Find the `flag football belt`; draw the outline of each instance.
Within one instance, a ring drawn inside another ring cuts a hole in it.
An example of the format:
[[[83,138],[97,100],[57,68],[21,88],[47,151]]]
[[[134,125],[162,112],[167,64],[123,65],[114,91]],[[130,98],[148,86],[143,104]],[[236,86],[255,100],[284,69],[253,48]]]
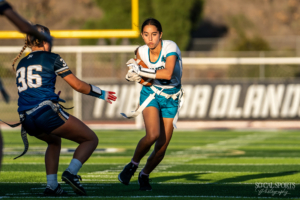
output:
[[[178,103],[178,107],[177,112],[173,120],[173,127],[177,129],[176,124],[178,119],[179,111],[183,104],[184,100],[184,92],[182,87],[179,91],[180,92],[178,92],[174,94],[168,94],[163,92],[164,89],[160,90],[153,86],[149,87],[154,91],[154,93],[149,95],[148,97],[136,111],[132,111],[130,114],[126,115],[125,113],[121,113],[122,116],[128,119],[134,118],[135,117],[139,115],[155,97],[156,94],[164,97],[167,99],[171,98],[176,101],[177,97],[179,101]]]
[[[45,101],[44,101],[37,106],[29,110],[22,112],[19,114],[20,118],[20,122],[15,124],[9,124],[1,120],[0,121],[1,121],[9,126],[13,128],[18,126],[22,124],[22,123],[25,119],[25,112],[28,116],[29,115],[36,111],[42,107],[46,105],[50,105],[54,112],[57,112],[60,106],[60,104],[52,102],[53,101],[47,100]],[[23,153],[15,158],[13,159],[16,159],[22,156],[27,152],[29,147],[29,143],[27,137],[27,133],[23,126],[21,126],[21,137],[23,141],[24,147],[24,149]]]
[[[25,111],[26,114],[29,115],[31,114],[42,107],[46,105],[49,105],[52,109],[54,112],[58,112],[57,111],[59,107],[59,104],[56,104],[49,100],[45,100],[47,101],[44,101],[37,106],[29,110]]]

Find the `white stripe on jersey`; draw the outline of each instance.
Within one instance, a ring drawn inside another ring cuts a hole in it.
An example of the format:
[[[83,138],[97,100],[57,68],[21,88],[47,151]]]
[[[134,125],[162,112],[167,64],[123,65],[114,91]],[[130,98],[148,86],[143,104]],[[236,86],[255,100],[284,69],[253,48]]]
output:
[[[69,66],[62,68],[55,71],[56,74],[61,71],[63,71],[70,68],[67,67]]]

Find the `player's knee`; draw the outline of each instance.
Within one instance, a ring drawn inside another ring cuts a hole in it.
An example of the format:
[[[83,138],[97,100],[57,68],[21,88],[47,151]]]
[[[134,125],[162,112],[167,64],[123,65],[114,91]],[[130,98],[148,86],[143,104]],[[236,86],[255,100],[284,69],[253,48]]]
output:
[[[159,137],[159,135],[157,134],[147,134],[146,137],[149,142],[155,142]]]
[[[94,135],[93,133],[89,139],[90,142],[93,148],[96,149],[98,145],[99,141],[99,140],[96,134],[94,132]]]
[[[94,145],[95,149],[97,148],[99,141],[98,137],[96,135],[95,138],[93,140]]]
[[[57,137],[53,138],[51,140],[47,141],[48,147],[49,145],[54,146],[59,146],[60,148],[61,144],[61,138],[60,137]]]

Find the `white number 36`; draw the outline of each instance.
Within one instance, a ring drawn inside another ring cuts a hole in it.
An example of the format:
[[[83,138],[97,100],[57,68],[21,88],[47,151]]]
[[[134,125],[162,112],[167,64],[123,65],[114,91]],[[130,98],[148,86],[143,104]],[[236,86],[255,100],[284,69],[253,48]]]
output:
[[[28,87],[29,86],[31,88],[36,88],[41,86],[42,84],[42,78],[41,76],[37,74],[33,74],[33,70],[38,71],[42,71],[42,66],[40,65],[32,65],[27,67],[27,85],[26,82],[25,78],[26,72],[26,68],[24,67],[22,67],[16,71],[16,77],[18,77],[20,73],[20,77],[18,79],[18,83],[22,84],[19,86],[18,87],[19,92],[25,91]]]

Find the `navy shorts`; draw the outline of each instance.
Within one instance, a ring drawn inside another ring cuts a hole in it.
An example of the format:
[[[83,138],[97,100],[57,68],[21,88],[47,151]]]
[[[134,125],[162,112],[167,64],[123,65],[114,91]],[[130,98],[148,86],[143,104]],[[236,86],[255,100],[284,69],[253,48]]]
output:
[[[49,134],[54,130],[62,125],[68,120],[69,116],[69,114],[63,110],[62,109],[59,105],[60,104],[53,104],[52,106],[50,105],[44,105],[37,109],[33,112],[29,114],[25,112],[21,112],[20,115],[21,120],[24,128],[27,132],[28,134],[32,136],[36,136],[43,133]],[[23,116],[23,121],[22,119]]]
[[[154,99],[146,106],[149,107],[156,107],[159,111],[159,113],[160,117],[165,118],[173,118],[176,116],[178,109],[178,98],[175,100],[171,98],[167,99],[163,96],[159,95],[155,95],[155,99]],[[150,94],[154,93],[154,92],[151,88],[147,86],[143,86],[140,96],[140,105],[148,98]],[[181,85],[179,85],[175,87],[170,89],[164,89],[163,92],[167,94],[175,94],[180,91],[181,87]],[[155,86],[153,86],[160,90],[162,90],[162,88]]]

